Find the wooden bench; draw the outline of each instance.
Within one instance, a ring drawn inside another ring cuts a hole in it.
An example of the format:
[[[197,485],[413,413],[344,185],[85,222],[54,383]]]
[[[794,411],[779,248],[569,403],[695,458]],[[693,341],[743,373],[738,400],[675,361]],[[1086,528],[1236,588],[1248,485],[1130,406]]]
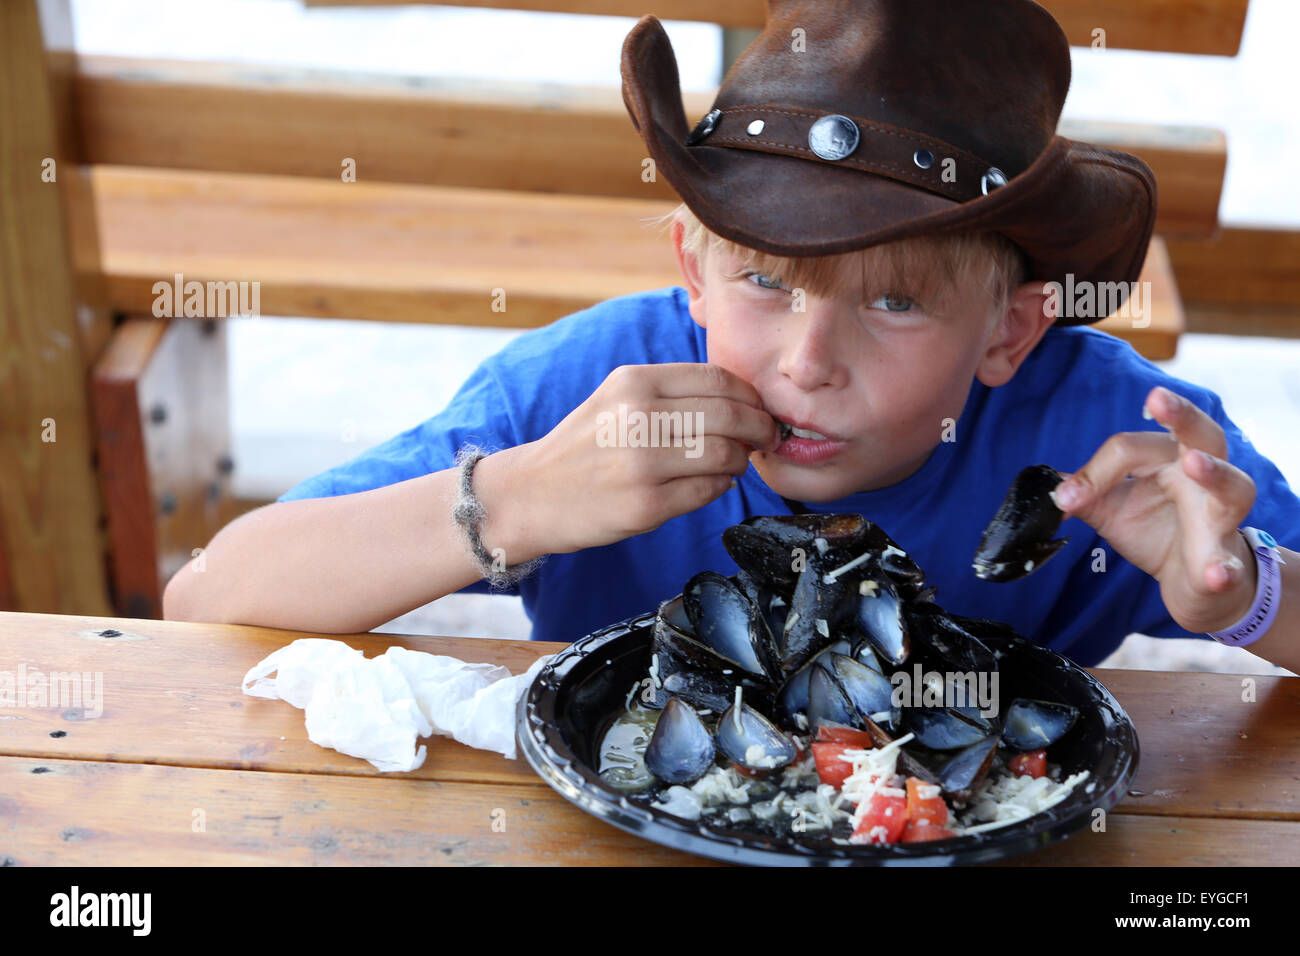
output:
[[[0,305],[22,357],[10,378],[24,402],[4,406],[6,455],[0,463],[0,608],[158,616],[162,583],[233,516],[266,502],[231,500],[223,320],[153,318],[154,284],[180,273],[186,282],[259,282],[261,314],[534,327],[614,295],[680,282],[667,237],[641,223],[673,207],[672,189],[639,176],[644,152],[616,88],[383,77],[275,67],[69,55],[66,0],[21,0],[2,9],[0,103],[27,124],[22,163],[57,156],[62,170],[57,186],[0,196],[6,237],[38,235],[9,245],[0,280],[19,291]],[[1134,151],[1155,169],[1161,192],[1157,238],[1143,270],[1154,298],[1149,325],[1113,318],[1099,324],[1155,359],[1171,356],[1185,320],[1179,285],[1191,278],[1213,303],[1219,242],[1259,274],[1267,261],[1252,240],[1215,232],[1227,152],[1223,133],[1206,128],[1065,122],[1061,134]],[[1109,46],[1236,55],[1248,0],[1048,0],[1074,44],[1088,45],[1101,24]],[[703,19],[732,28],[761,27],[766,0],[667,1],[650,5],[661,19]],[[1300,300],[1287,276],[1270,272],[1248,286],[1274,328]],[[551,0],[510,7],[640,16],[641,0]],[[33,455],[30,414],[47,406],[59,412],[60,443]],[[693,93],[683,103],[691,121],[710,109],[713,94]],[[492,309],[494,289],[507,290],[506,311]],[[50,90],[49,98],[23,96],[33,82]],[[356,183],[339,175],[347,160],[355,162]],[[55,507],[38,507],[36,490],[47,490]],[[17,153],[6,129],[6,164]]]

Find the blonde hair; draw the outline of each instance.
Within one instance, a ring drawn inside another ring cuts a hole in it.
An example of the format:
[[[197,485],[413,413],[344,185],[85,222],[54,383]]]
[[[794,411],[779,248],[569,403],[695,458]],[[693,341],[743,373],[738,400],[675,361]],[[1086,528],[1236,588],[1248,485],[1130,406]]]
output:
[[[1014,290],[1027,279],[1026,259],[1020,249],[1000,234],[967,232],[938,236],[905,239],[839,255],[789,258],[771,255],[727,240],[706,228],[683,202],[664,216],[644,220],[666,231],[679,217],[683,224],[682,249],[698,256],[702,267],[710,253],[717,250],[735,257],[749,269],[759,272],[790,288],[800,288],[815,296],[837,295],[855,271],[860,275],[864,300],[873,300],[884,294],[905,294],[912,297],[931,314],[946,314],[963,302],[962,295],[980,287],[989,295],[989,307],[1004,312]]]

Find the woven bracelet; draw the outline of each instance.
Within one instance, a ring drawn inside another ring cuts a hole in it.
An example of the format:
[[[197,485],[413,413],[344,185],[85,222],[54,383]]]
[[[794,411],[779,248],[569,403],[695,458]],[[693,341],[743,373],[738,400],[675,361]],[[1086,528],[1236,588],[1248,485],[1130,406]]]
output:
[[[537,569],[544,559],[537,557],[517,565],[500,569],[483,544],[480,533],[480,525],[486,517],[486,511],[473,492],[472,485],[473,470],[478,461],[487,456],[487,452],[477,446],[467,445],[458,451],[454,461],[459,471],[459,495],[452,516],[465,533],[471,553],[487,581],[495,589],[505,589],[514,585]]]

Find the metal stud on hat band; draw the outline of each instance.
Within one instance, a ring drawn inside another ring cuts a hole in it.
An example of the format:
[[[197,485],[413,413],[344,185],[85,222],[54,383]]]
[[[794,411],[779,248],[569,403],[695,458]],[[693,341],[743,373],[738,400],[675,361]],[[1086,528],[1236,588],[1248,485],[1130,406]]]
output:
[[[974,201],[1007,184],[1008,176],[992,162],[957,145],[916,130],[893,126],[876,120],[798,107],[767,104],[741,104],[711,109],[685,139],[685,146],[743,149],[788,156],[850,168],[906,183],[958,202]]]
[[[982,195],[987,195],[991,191],[1007,184],[1008,180],[1006,176],[1001,170],[996,167],[991,167],[983,176],[981,182]]]
[[[711,133],[714,129],[722,111],[716,108],[709,111],[697,124],[685,141],[685,145],[689,146],[696,145]]]
[[[860,141],[859,127],[851,118],[838,114],[832,114],[819,118],[811,127],[808,134],[808,145],[816,155],[824,159],[834,161],[840,160],[852,154],[857,148]]]

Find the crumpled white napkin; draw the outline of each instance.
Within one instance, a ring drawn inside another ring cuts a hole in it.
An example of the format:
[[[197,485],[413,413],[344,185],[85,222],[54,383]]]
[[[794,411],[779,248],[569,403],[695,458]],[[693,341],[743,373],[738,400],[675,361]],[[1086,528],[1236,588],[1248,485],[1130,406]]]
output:
[[[271,699],[281,698],[304,711],[309,738],[317,745],[368,760],[380,771],[412,771],[424,763],[427,747],[416,740],[434,734],[445,735],[474,748],[496,751],[511,759],[516,756],[515,717],[517,701],[550,656],[540,657],[524,674],[511,677],[507,668],[394,647],[371,659],[340,641],[305,637],[277,650],[246,672],[242,684],[244,694]]]

